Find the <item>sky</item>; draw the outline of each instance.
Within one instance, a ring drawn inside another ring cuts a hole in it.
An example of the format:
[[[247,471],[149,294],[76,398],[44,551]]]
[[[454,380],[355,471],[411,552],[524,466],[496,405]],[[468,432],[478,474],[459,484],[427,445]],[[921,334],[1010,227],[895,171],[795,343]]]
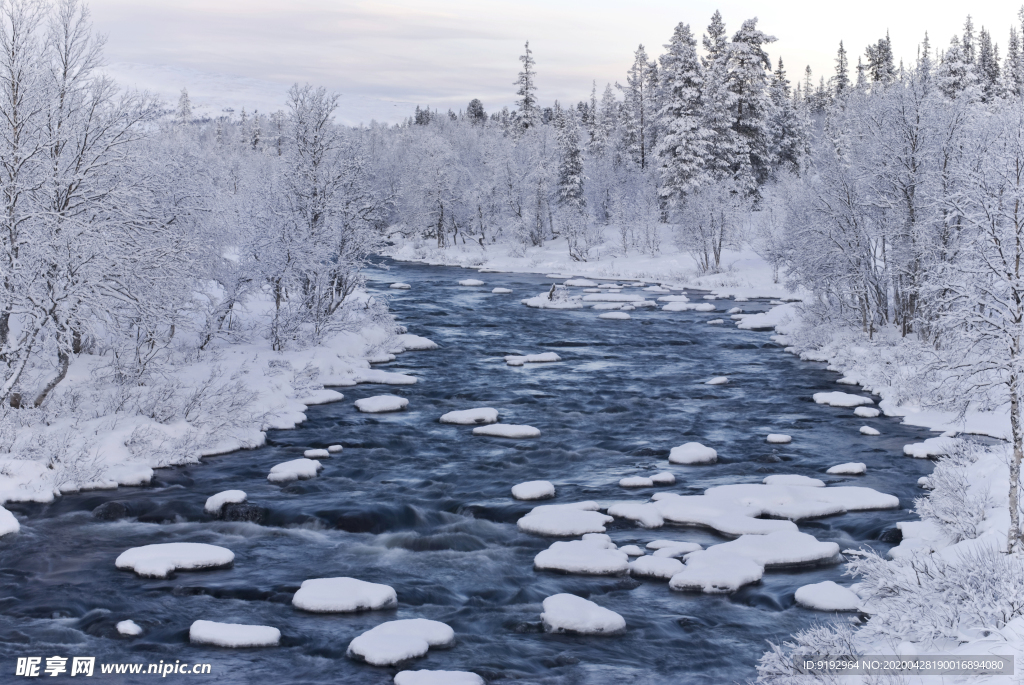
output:
[[[700,36],[716,8],[721,11],[730,35],[747,18],[758,17],[760,29],[778,40],[767,48],[774,62],[781,57],[793,82],[809,64],[817,78],[832,75],[836,49],[842,39],[854,66],[863,49],[889,32],[897,60],[913,61],[926,30],[936,48],[947,46],[951,36],[960,33],[968,10],[976,27],[987,26],[1004,55],[1010,25],[1019,25],[1020,0],[986,0],[980,5],[862,0],[856,4],[784,0],[775,2],[686,0],[515,0],[288,0],[90,0],[95,29],[106,36],[107,71],[123,85],[151,90],[173,105],[184,86],[200,113],[214,114],[227,108],[269,111],[283,108],[287,90],[293,82],[321,85],[341,95],[337,121],[354,125],[374,120],[395,123],[410,115],[416,105],[444,111],[464,109],[471,98],[480,98],[488,112],[515,104],[515,81],[526,39],[536,59],[538,95],[542,105],[588,99],[593,80],[601,93],[605,83],[623,82],[637,46],[643,43],[650,58],[660,55],[676,24],[685,21]]]

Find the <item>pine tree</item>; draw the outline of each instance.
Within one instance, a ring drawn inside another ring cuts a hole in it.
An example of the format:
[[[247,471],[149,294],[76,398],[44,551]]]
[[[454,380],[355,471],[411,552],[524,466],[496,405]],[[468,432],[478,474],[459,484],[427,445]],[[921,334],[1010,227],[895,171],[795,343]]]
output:
[[[520,128],[524,130],[535,127],[539,124],[540,117],[536,107],[535,63],[529,45],[529,41],[526,41],[524,54],[519,57],[524,69],[519,73],[516,83],[518,87],[517,92],[518,121]]]
[[[597,113],[591,139],[591,153],[598,157],[604,155],[618,125],[618,104],[611,84],[607,84],[602,96],[599,109]]]
[[[930,39],[927,32],[925,32],[924,38],[919,50],[917,68],[923,84],[927,90],[930,86],[934,69],[934,64],[932,60],[931,53]]]
[[[177,110],[175,117],[176,122],[180,125],[186,125],[192,122],[193,110],[187,89],[183,88],[181,89]]]
[[[952,99],[958,98],[965,93],[973,98],[977,79],[974,68],[967,62],[958,36],[953,36],[949,47],[945,52],[937,69],[936,80],[938,86],[946,96]]]
[[[998,95],[1000,79],[1000,71],[997,47],[993,45],[989,32],[983,27],[979,31],[976,72],[980,80],[983,91],[983,99],[987,101]]]
[[[703,108],[702,127],[709,132],[705,167],[710,181],[715,182],[732,179],[744,153],[742,146],[734,129],[735,118],[732,110],[737,96],[729,87],[729,45],[726,39],[726,29],[720,13],[716,10],[702,40],[706,55],[702,56],[702,66],[704,87],[702,94]]]
[[[793,105],[793,101],[789,94],[790,86],[781,58],[779,58],[777,68],[773,73],[770,89],[770,95],[773,107],[769,127],[771,138],[770,150],[774,152],[773,166],[797,173],[803,166],[804,160],[809,151],[810,138],[807,118]]]
[[[479,99],[475,98],[469,102],[466,112],[466,115],[472,125],[481,125],[486,124],[487,116],[482,103]]]
[[[586,210],[584,166],[577,117],[574,111],[570,109],[560,112],[558,120],[558,141],[560,156],[558,171],[558,192],[559,204],[577,215],[583,215]]]
[[[961,44],[963,55],[963,61],[967,64],[972,66],[976,63],[977,49],[975,41],[974,28],[972,17],[968,14],[964,26],[964,31]]]
[[[741,187],[751,193],[770,176],[772,155],[767,127],[773,109],[767,83],[772,63],[764,49],[764,45],[774,42],[775,38],[757,29],[757,18],[745,20],[729,44],[728,75],[728,88],[735,96],[732,109],[734,119],[733,128],[745,151],[736,158],[734,165],[735,178]]]
[[[833,77],[832,90],[836,99],[844,98],[850,86],[848,57],[842,41],[840,41],[836,61],[836,75]]]
[[[688,25],[679,22],[674,31],[666,52],[661,58],[661,77],[660,106],[656,115],[662,134],[655,151],[660,161],[661,184],[659,194],[666,208],[680,206],[686,195],[700,184],[709,131],[702,128],[701,116],[703,79],[696,41]]]
[[[880,40],[874,45],[869,45],[865,51],[868,61],[867,68],[873,82],[887,84],[891,82],[895,75],[895,68],[890,37],[888,31],[886,37]]]
[[[1022,49],[1020,35],[1015,27],[1011,27],[1006,56],[1003,71],[1004,77],[1007,83],[1007,90],[1018,97],[1024,95],[1024,55],[1022,55]]]
[[[634,54],[634,61],[626,76],[627,86],[615,84],[624,95],[623,108],[624,114],[622,144],[625,152],[641,170],[646,168],[648,152],[650,148],[652,106],[654,91],[654,85],[652,77],[656,75],[656,71],[652,70],[644,46],[640,45]]]

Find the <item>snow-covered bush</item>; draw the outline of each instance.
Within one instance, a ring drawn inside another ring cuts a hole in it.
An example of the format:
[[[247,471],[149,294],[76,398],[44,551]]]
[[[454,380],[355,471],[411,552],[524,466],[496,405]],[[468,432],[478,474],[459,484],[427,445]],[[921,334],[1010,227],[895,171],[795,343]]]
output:
[[[838,676],[800,674],[795,664],[799,658],[810,656],[830,657],[853,656],[861,654],[856,645],[854,629],[849,622],[836,622],[828,624],[818,624],[797,633],[781,644],[775,644],[769,641],[769,650],[760,659],[757,666],[758,677],[756,682],[761,685],[806,685],[819,684],[838,685],[844,681]]]
[[[933,472],[928,478],[931,491],[927,496],[915,500],[915,511],[924,520],[934,521],[946,534],[952,543],[977,538],[979,525],[985,520],[986,510],[991,504],[987,491],[972,487],[967,468],[978,460],[980,452],[986,451],[980,446],[960,440],[947,454],[939,458]]]

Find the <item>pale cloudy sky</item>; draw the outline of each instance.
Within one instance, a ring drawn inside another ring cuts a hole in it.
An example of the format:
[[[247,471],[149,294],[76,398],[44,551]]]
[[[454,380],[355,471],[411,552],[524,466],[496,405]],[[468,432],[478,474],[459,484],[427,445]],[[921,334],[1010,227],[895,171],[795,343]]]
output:
[[[124,84],[154,90],[171,101],[186,86],[194,101],[210,112],[226,107],[271,110],[282,108],[288,85],[302,81],[325,86],[342,94],[339,120],[353,124],[373,119],[394,122],[408,116],[415,105],[458,109],[477,96],[489,111],[514,103],[515,78],[524,41],[528,39],[537,62],[539,96],[543,104],[588,98],[593,79],[601,91],[605,82],[622,81],[638,44],[644,44],[650,56],[659,55],[678,21],[689,23],[699,36],[715,9],[721,10],[730,34],[745,19],[757,15],[760,29],[779,38],[768,50],[774,60],[781,55],[792,80],[809,64],[817,76],[831,74],[837,44],[843,39],[854,64],[866,45],[890,32],[896,57],[911,61],[926,30],[937,48],[945,46],[970,12],[977,27],[986,26],[1000,45],[1005,46],[1010,25],[1021,25],[1016,15],[1022,0],[987,0],[979,4],[866,0],[856,3],[786,1],[635,0],[628,2],[609,0],[394,0],[371,2],[343,0],[91,0],[96,30],[109,36],[106,52],[110,73]]]

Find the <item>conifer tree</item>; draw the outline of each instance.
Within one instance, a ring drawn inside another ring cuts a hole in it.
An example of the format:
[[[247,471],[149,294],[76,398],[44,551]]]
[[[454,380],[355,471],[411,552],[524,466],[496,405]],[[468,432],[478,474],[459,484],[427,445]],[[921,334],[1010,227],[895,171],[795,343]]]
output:
[[[517,91],[518,122],[521,129],[525,130],[540,125],[540,116],[536,108],[535,62],[532,56],[532,52],[529,47],[529,41],[526,41],[524,54],[519,57],[524,69],[519,73],[516,83],[518,87]]]
[[[726,29],[720,13],[716,10],[702,40],[706,55],[702,56],[702,67],[704,87],[702,95],[703,105],[703,116],[702,127],[709,132],[705,168],[711,181],[731,180],[743,154],[742,146],[734,129],[733,106],[737,97],[729,87],[729,45],[726,38]]]
[[[836,65],[835,69],[836,73],[833,79],[832,90],[836,99],[840,99],[844,97],[849,89],[850,85],[848,57],[842,41],[840,41],[836,59],[835,61]]]
[[[729,44],[728,75],[728,88],[734,95],[732,110],[734,119],[733,128],[743,148],[734,163],[734,176],[740,187],[751,193],[770,176],[772,152],[769,148],[770,136],[767,129],[772,107],[768,86],[768,76],[772,65],[763,46],[775,41],[774,37],[765,34],[757,28],[757,18],[745,20]]]
[[[626,76],[627,86],[616,84],[623,93],[623,135],[621,139],[624,151],[641,170],[647,167],[647,158],[650,148],[652,107],[654,91],[654,78],[657,72],[652,69],[644,46],[640,45],[634,54],[634,61]]]
[[[193,110],[188,92],[186,88],[182,88],[180,94],[177,110],[175,117],[178,124],[186,125],[192,122]]]

